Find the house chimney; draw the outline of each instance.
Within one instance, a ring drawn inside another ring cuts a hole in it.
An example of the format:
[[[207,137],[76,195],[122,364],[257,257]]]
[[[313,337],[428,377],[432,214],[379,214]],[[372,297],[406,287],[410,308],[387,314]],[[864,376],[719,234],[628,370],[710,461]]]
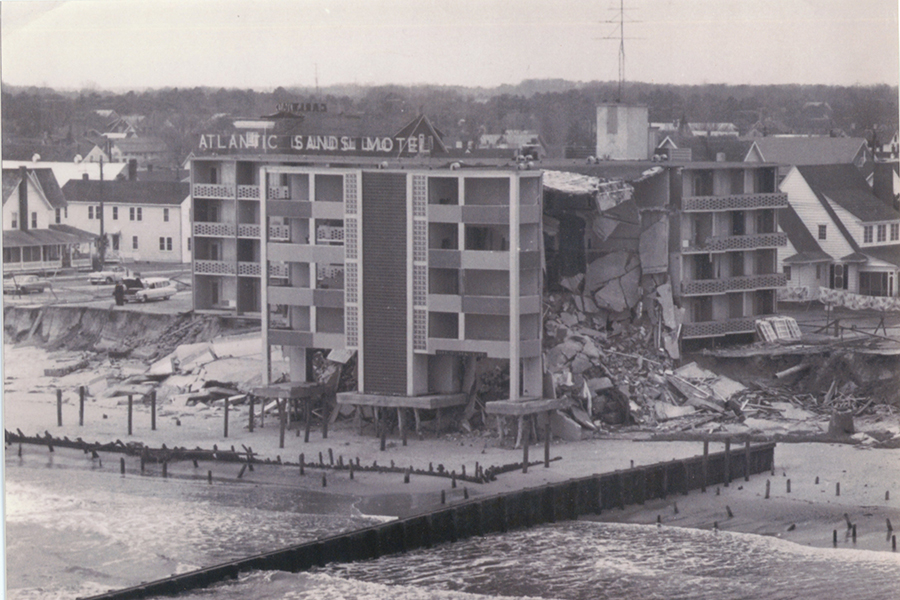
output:
[[[137,159],[130,159],[128,162],[128,181],[135,181],[137,178]]]
[[[27,170],[25,166],[20,166],[19,171],[20,175],[19,194],[19,229],[22,231],[28,231],[28,220],[29,216],[28,209],[28,193],[27,189],[28,185]]]
[[[716,162],[726,162],[726,154],[723,152],[720,152],[716,153]]]
[[[82,180],[86,181],[89,180],[89,174],[87,173],[83,173],[82,176]]]

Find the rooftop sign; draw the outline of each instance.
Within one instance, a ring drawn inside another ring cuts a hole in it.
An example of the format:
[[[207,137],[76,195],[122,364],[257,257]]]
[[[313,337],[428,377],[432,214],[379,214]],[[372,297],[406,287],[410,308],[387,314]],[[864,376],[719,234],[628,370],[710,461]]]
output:
[[[201,154],[242,154],[272,153],[287,154],[340,154],[370,156],[415,156],[423,152],[430,153],[434,145],[433,137],[421,134],[409,137],[369,136],[362,137],[310,134],[276,135],[258,131],[245,131],[225,134],[215,133],[200,134],[196,150]]]

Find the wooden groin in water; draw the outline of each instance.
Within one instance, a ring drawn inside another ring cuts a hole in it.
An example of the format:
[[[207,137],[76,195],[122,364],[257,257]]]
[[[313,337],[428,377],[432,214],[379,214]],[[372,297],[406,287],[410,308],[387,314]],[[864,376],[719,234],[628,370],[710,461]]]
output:
[[[717,484],[727,484],[734,479],[774,469],[774,442],[752,446],[748,443],[732,451],[727,440],[725,451],[710,454],[705,441],[703,455],[603,474],[598,474],[497,495],[468,499],[440,509],[273,551],[91,597],[86,600],[122,600],[171,595],[237,578],[240,573],[253,570],[277,570],[297,572],[334,562],[347,562],[367,560],[492,533],[499,533],[572,519],[672,495],[687,495],[689,491]]]

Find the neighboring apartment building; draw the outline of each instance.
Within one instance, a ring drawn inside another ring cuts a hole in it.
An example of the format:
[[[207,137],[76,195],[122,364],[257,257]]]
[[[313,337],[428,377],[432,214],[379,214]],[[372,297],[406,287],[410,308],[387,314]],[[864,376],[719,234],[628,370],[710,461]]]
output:
[[[191,262],[190,207],[189,184],[174,182],[118,180],[114,181],[98,181],[82,179],[69,181],[63,188],[69,207],[66,223],[99,235],[101,214],[103,215],[103,228],[108,240],[106,261]]]
[[[32,273],[58,270],[65,267],[90,267],[90,254],[79,256],[78,245],[84,243],[90,245],[95,237],[85,231],[63,224],[68,205],[52,171],[48,168],[34,169],[21,166],[13,169],[3,168],[2,175],[3,273]]]
[[[785,286],[785,276],[778,272],[777,250],[788,242],[786,235],[778,230],[777,212],[788,205],[787,196],[776,189],[777,164],[720,161],[716,162],[687,162],[682,164],[680,204],[670,218],[670,272],[676,297],[686,310],[682,333],[682,339],[721,338],[730,335],[754,333],[756,317],[775,313],[777,304],[776,289]]]
[[[874,195],[863,174],[853,164],[794,166],[780,185],[790,204],[783,226],[790,235],[792,244],[781,249],[779,259],[789,277],[787,283],[788,287],[808,287],[813,298],[821,287],[837,289],[868,296],[897,296],[900,271],[900,213],[892,205],[891,198],[880,199]]]
[[[317,349],[348,349],[358,351],[359,393],[414,396],[460,392],[459,356],[483,356],[510,360],[511,381],[521,381],[521,386],[510,395],[541,396],[541,293],[542,287],[541,172],[508,167],[458,168],[419,157],[401,166],[349,158],[339,159],[343,166],[317,165],[307,156],[243,156],[192,159],[193,232],[196,243],[193,270],[194,308],[199,311],[224,310],[234,314],[262,314],[264,350],[278,345],[290,360],[292,381],[306,380],[307,352]]]

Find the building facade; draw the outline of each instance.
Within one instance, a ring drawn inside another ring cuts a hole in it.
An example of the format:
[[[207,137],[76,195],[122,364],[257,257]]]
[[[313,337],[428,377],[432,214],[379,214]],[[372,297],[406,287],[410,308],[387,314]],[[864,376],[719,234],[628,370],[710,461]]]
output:
[[[262,316],[264,351],[278,345],[290,360],[292,381],[306,380],[307,353],[325,348],[357,351],[359,393],[411,396],[460,392],[460,356],[482,356],[509,360],[513,396],[541,396],[541,291],[542,287],[541,172],[511,168],[451,168],[424,164],[380,168],[377,163],[322,167],[299,159],[255,158],[198,158],[191,161],[195,251],[193,269],[195,310],[223,310]]]
[[[83,179],[70,181],[62,187],[69,205],[64,223],[100,235],[101,214],[103,219],[103,231],[107,238],[106,260],[113,262],[160,262],[187,263],[191,261],[190,214],[189,184],[174,182],[120,180],[114,181],[98,181]]]
[[[787,195],[778,191],[776,185],[777,165],[740,162],[690,162],[682,166],[680,204],[670,220],[670,271],[676,296],[685,310],[682,338],[686,340],[754,333],[756,317],[775,313],[777,306],[776,290],[785,285],[785,275],[778,270],[777,250],[787,244],[787,235],[778,229],[778,210],[787,206]]]
[[[69,206],[50,168],[33,169],[21,166],[14,169],[3,168],[2,172],[3,206],[2,212],[3,234],[3,274],[52,272],[69,267],[90,267],[90,254],[83,256],[77,251],[81,244],[91,245],[95,236],[85,231],[66,225],[64,221]]]

